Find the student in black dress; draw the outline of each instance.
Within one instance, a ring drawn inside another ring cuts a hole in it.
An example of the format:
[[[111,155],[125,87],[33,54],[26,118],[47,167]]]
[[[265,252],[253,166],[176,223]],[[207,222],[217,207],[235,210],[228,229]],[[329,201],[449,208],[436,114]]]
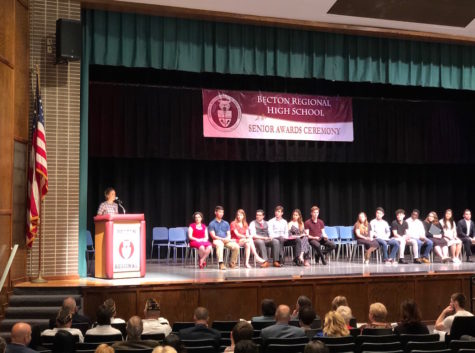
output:
[[[450,257],[448,255],[448,244],[446,240],[443,236],[443,231],[442,227],[439,222],[437,213],[433,211],[430,211],[423,223],[424,227],[426,231],[426,237],[432,240],[434,246],[434,250],[437,255],[441,257],[443,263],[447,263],[446,262],[450,261]],[[434,233],[439,233],[434,235],[430,230],[432,225],[440,230]]]
[[[400,308],[401,316],[401,320],[398,324],[394,329],[395,334],[429,334],[429,331],[426,325],[421,322],[421,314],[419,309],[415,301],[411,299],[402,302]]]

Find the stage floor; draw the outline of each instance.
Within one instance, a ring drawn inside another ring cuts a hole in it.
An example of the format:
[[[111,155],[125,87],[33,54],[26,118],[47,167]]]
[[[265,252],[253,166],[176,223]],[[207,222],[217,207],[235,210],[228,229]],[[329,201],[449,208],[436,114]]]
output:
[[[375,263],[367,265],[361,263],[331,260],[326,267],[320,264],[307,267],[300,267],[289,264],[280,268],[269,267],[264,269],[260,267],[248,269],[243,267],[235,269],[219,270],[216,264],[209,264],[207,268],[201,270],[191,265],[183,266],[180,261],[176,264],[157,263],[156,261],[147,263],[147,270],[144,278],[115,279],[102,279],[90,277],[74,280],[51,280],[44,284],[36,284],[29,282],[25,282],[15,285],[19,287],[64,287],[68,286],[91,287],[125,286],[171,284],[202,283],[237,282],[308,279],[313,278],[352,277],[372,277],[410,275],[426,275],[456,273],[475,273],[475,263],[449,264],[438,263],[424,264],[398,264],[388,265]]]

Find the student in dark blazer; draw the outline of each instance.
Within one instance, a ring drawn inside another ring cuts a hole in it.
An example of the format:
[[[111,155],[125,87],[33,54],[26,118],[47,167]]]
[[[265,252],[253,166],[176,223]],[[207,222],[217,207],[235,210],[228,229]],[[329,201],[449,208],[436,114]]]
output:
[[[303,329],[299,327],[289,325],[291,314],[290,308],[286,305],[279,305],[275,314],[276,324],[270,326],[262,329],[261,334],[262,340],[264,345],[266,345],[266,340],[273,338],[303,338],[307,337]]]
[[[461,240],[465,249],[466,259],[467,262],[472,262],[471,258],[472,252],[472,247],[475,243],[475,225],[471,218],[471,212],[468,208],[464,211],[463,218],[457,224],[457,235]]]
[[[193,318],[196,326],[180,330],[178,334],[181,340],[202,340],[207,339],[215,341],[215,347],[219,348],[221,335],[220,331],[213,329],[208,327],[209,313],[207,309],[203,307],[199,307],[195,309]]]

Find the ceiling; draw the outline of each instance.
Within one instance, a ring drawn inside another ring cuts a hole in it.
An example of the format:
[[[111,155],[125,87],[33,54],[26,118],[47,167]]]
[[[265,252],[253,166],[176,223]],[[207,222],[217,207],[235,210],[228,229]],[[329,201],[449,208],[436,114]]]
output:
[[[322,23],[330,28],[375,32],[389,32],[400,31],[410,33],[425,33],[434,38],[464,40],[475,43],[475,0],[291,0],[146,0],[112,0],[116,3],[158,5],[167,7],[183,9],[189,13],[195,10],[198,14],[204,12],[232,14],[237,18],[244,16],[250,16],[259,23],[259,18],[266,18],[267,24],[269,19],[275,19],[275,23],[284,23],[290,20],[293,24],[301,22],[304,26],[322,27]]]

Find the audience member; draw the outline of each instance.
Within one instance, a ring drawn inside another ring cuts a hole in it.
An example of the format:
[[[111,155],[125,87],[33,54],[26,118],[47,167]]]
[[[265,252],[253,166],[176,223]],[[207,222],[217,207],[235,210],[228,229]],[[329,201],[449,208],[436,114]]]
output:
[[[110,346],[106,344],[101,344],[96,348],[95,353],[114,353],[114,349]]]
[[[316,317],[316,313],[315,312],[310,306],[302,307],[299,311],[299,325],[304,331],[306,335],[309,339],[312,339],[317,333],[318,329],[313,329],[311,326],[313,323]]]
[[[234,351],[234,353],[259,353],[259,350],[257,345],[250,340],[242,340],[236,344]]]
[[[472,247],[475,243],[475,225],[471,218],[471,212],[468,208],[464,211],[463,218],[457,224],[457,232],[458,238],[462,241],[466,256],[466,262],[472,262],[471,258],[472,254]]]
[[[109,298],[105,300],[104,305],[108,310],[110,312],[111,318],[111,324],[116,324],[125,323],[125,320],[116,317],[117,313],[115,301],[113,299]]]
[[[462,242],[457,236],[456,224],[453,219],[453,213],[451,209],[447,209],[445,212],[444,217],[440,222],[443,230],[443,235],[446,241],[447,241],[447,245],[451,252],[452,258],[452,262],[457,264],[461,263],[460,257],[462,246]]]
[[[31,340],[31,327],[28,323],[20,322],[13,325],[11,332],[11,343],[7,345],[6,349],[6,353],[35,353],[36,351],[28,347]]]
[[[293,311],[291,316],[291,320],[298,320],[299,318],[299,310],[303,309],[305,307],[312,307],[312,303],[310,299],[306,296],[302,295],[298,297],[294,311]]]
[[[172,333],[165,337],[165,338],[162,343],[162,346],[169,346],[173,348],[178,352],[176,353],[186,353],[186,350],[179,337],[177,334]]]
[[[249,228],[249,232],[253,239],[257,250],[264,261],[261,265],[262,268],[270,267],[269,266],[267,251],[267,247],[271,248],[271,255],[273,259],[277,260],[280,253],[280,243],[277,239],[273,239],[269,237],[268,223],[264,220],[265,214],[261,208],[256,211],[256,219],[250,223]]]
[[[288,242],[290,245],[292,241],[295,252],[294,262],[298,267],[303,265],[307,267],[310,266],[309,260],[310,258],[310,246],[308,238],[305,231],[304,224],[302,217],[301,211],[299,209],[295,209],[292,213],[291,219],[288,223],[289,235],[290,238]]]
[[[315,341],[311,341],[305,346],[304,353],[328,353],[330,352],[327,346],[323,342],[316,340]]]
[[[421,322],[421,314],[419,308],[414,300],[410,299],[411,300],[404,300],[401,304],[400,309],[401,321],[394,329],[395,334],[429,334],[429,331],[426,325]]]
[[[110,310],[103,304],[98,307],[96,314],[97,318],[97,326],[86,331],[86,335],[114,335],[121,334],[121,331],[111,326],[111,317]]]
[[[126,341],[119,342],[113,343],[112,347],[117,350],[123,350],[142,349],[153,348],[159,345],[159,342],[154,340],[142,340],[141,336],[143,332],[143,322],[139,316],[132,316],[127,323],[126,330],[127,334]]]
[[[451,294],[450,303],[441,313],[437,319],[435,323],[434,329],[434,333],[439,333],[441,340],[445,340],[445,334],[450,332],[451,327],[455,317],[460,316],[474,316],[471,312],[465,310],[466,298],[464,294],[460,293]]]
[[[240,246],[244,247],[245,253],[245,268],[251,268],[249,261],[251,253],[254,255],[255,261],[262,265],[265,261],[258,254],[252,237],[248,231],[248,225],[245,212],[243,209],[238,209],[236,213],[235,219],[230,223],[231,236],[236,242]]]
[[[366,328],[391,328],[390,323],[386,322],[387,314],[387,310],[384,304],[377,302],[370,305],[369,312],[368,316],[369,322],[361,326],[362,330]]]
[[[325,316],[324,324],[323,329],[323,335],[330,337],[343,337],[349,335],[349,331],[343,317],[335,311],[329,311]]]
[[[392,236],[395,240],[399,242],[399,259],[398,264],[407,264],[404,258],[405,250],[406,243],[412,245],[413,249],[416,249],[416,253],[418,246],[417,241],[416,241],[407,234],[408,227],[408,223],[404,219],[405,215],[405,211],[403,209],[399,209],[395,211],[396,216],[396,220],[393,221],[391,225]],[[413,263],[421,263],[421,260],[415,258]]]
[[[434,247],[434,252],[441,258],[443,263],[447,263],[450,259],[448,256],[448,244],[446,240],[443,236],[443,231],[438,219],[437,213],[431,210],[423,223],[426,231],[426,236],[432,240]]]
[[[6,342],[4,338],[2,337],[0,337],[0,353],[5,353],[6,347]]]
[[[228,248],[231,252],[231,259],[229,264],[230,268],[237,268],[237,258],[239,251],[239,245],[231,238],[230,227],[229,223],[223,219],[224,213],[224,208],[221,206],[215,206],[215,219],[209,223],[208,227],[208,231],[211,238],[213,242],[213,245],[216,249],[216,253],[218,258],[219,270],[226,270],[226,267],[223,261],[223,257],[224,247]]]
[[[358,245],[363,245],[365,250],[364,257],[364,263],[369,265],[369,260],[372,252],[379,248],[379,244],[373,237],[371,230],[371,226],[368,222],[367,216],[364,212],[360,212],[357,220],[354,226],[354,231],[356,239]]]
[[[320,259],[323,265],[327,265],[325,258],[331,251],[335,250],[336,246],[332,241],[328,240],[328,237],[325,232],[325,226],[324,221],[318,218],[319,214],[319,207],[314,205],[311,209],[311,218],[305,221],[304,226],[308,236],[310,244],[315,252],[316,261],[317,265]],[[321,251],[321,246],[323,246],[325,250]]]
[[[72,315],[69,309],[64,307],[59,310],[56,319],[56,328],[44,330],[41,334],[41,336],[55,336],[59,330],[66,331],[79,338],[79,342],[84,342],[84,338],[82,333],[79,329],[71,327],[72,323]]]
[[[168,346],[159,346],[153,349],[152,353],[177,353],[177,352],[174,347]]]
[[[231,342],[231,347],[225,347],[227,348],[223,351],[229,353],[235,352],[234,351],[236,344],[243,340],[252,340],[253,334],[253,326],[246,321],[239,321],[233,328],[230,334]]]
[[[76,343],[77,338],[74,336],[69,332],[65,330],[59,330],[56,334],[54,338],[54,340],[52,348],[52,353],[75,353],[75,349]]]
[[[68,297],[63,300],[63,308],[68,308],[73,315],[72,319],[72,323],[88,323],[89,325],[93,322],[87,317],[83,315],[79,314],[79,310],[75,299],[71,297]]]
[[[342,305],[349,306],[347,299],[345,296],[336,296],[332,301],[331,306],[331,310],[335,311],[338,307]]]
[[[353,319],[351,308],[345,305],[340,305],[336,310],[336,312],[342,316],[344,320],[346,325],[349,330],[353,328],[350,324],[351,320],[352,319]]]
[[[195,326],[187,328],[180,330],[178,334],[181,340],[186,340],[209,339],[215,341],[215,347],[218,348],[219,346],[221,335],[220,331],[213,329],[208,327],[209,317],[209,313],[207,309],[203,307],[199,307],[195,309],[193,319],[195,323]]]
[[[276,324],[267,327],[261,330],[261,335],[264,346],[266,340],[272,338],[291,338],[306,337],[305,332],[301,328],[289,325],[289,322],[291,317],[290,308],[286,305],[279,305],[276,311],[275,317],[276,319]]]
[[[251,322],[256,321],[275,321],[275,317],[276,305],[273,299],[263,299],[261,303],[261,311],[262,315],[258,316],[252,317]]]
[[[202,270],[206,265],[206,261],[208,257],[212,250],[212,246],[209,241],[209,237],[208,230],[205,224],[202,223],[203,218],[203,214],[200,212],[194,212],[193,217],[194,223],[190,224],[188,228],[188,236],[190,247],[197,249],[199,258],[199,266]]]
[[[370,223],[372,237],[379,243],[379,245],[382,249],[383,262],[386,264],[390,264],[396,262],[396,255],[399,249],[399,242],[396,240],[390,237],[390,228],[388,223],[383,219],[384,215],[384,209],[381,207],[377,207],[375,217]],[[388,246],[392,248],[388,258]]]
[[[279,259],[274,258],[274,266],[279,267],[284,264],[284,244],[287,239],[288,241],[288,226],[287,222],[283,217],[284,208],[280,205],[275,207],[274,213],[275,217],[268,221],[269,238],[279,240]]]
[[[419,219],[420,211],[416,209],[414,209],[411,214],[411,216],[406,219],[407,225],[408,223],[407,235],[411,238],[417,242],[417,248],[413,247],[413,252],[414,260],[420,259],[419,260],[424,263],[430,263],[429,256],[433,246],[432,240],[426,237],[426,232],[423,224],[421,220]]]
[[[168,335],[173,331],[167,319],[160,317],[160,306],[159,302],[152,298],[148,298],[145,304],[143,324],[143,334],[159,334],[163,333],[166,337]]]

